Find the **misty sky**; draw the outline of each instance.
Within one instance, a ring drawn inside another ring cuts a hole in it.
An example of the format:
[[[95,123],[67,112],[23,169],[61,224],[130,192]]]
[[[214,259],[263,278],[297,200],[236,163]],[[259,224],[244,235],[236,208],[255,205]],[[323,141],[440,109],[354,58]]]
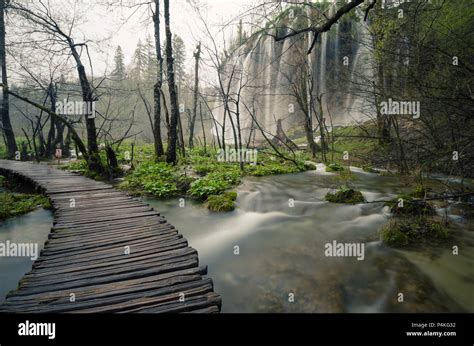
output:
[[[138,9],[134,8],[117,7],[111,10],[101,6],[94,5],[89,7],[83,24],[78,28],[79,38],[85,37],[91,40],[100,40],[100,44],[91,50],[94,64],[95,74],[102,72],[106,68],[110,71],[112,67],[113,56],[117,45],[121,46],[125,55],[125,64],[129,64],[139,39],[144,41],[148,34],[153,40],[154,29],[148,6],[142,6]],[[205,40],[201,33],[202,25],[186,0],[171,0],[171,16],[172,20],[171,27],[173,34],[178,34],[184,40],[187,50],[186,55],[188,64],[187,69],[190,67],[189,63],[198,40]],[[244,0],[203,0],[199,1],[206,7],[207,22],[217,32],[221,24],[234,18],[256,1]],[[63,3],[63,0],[49,0],[53,2]],[[163,21],[162,32],[164,38],[164,23]],[[94,1],[84,1],[90,4]],[[229,29],[227,35],[231,34],[229,30]],[[215,36],[220,39],[220,35]]]

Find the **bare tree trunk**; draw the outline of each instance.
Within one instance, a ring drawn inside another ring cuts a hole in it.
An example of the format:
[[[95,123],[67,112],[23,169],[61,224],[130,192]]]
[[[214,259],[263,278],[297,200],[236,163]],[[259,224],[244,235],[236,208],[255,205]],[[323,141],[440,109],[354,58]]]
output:
[[[108,163],[110,170],[110,175],[112,176],[119,171],[119,167],[117,158],[115,152],[111,146],[108,146],[105,148],[108,161]]]
[[[198,96],[199,76],[199,62],[201,50],[201,43],[199,42],[197,46],[196,51],[194,54],[195,62],[195,74],[194,89],[193,112],[190,122],[189,127],[190,131],[189,136],[189,148],[193,148],[194,127],[197,114],[197,100]]]
[[[174,71],[174,61],[172,53],[172,34],[170,28],[170,23],[169,0],[164,0],[164,14],[165,20],[166,42],[166,57],[168,81],[168,86],[170,97],[170,107],[171,111],[170,118],[170,131],[168,139],[168,145],[166,158],[166,162],[175,164],[177,161],[176,149],[177,137],[177,130],[179,119],[179,113]]]
[[[206,136],[204,124],[202,114],[202,104],[203,103],[199,102],[199,108],[200,118],[202,129],[204,145],[204,152],[206,152],[207,143],[206,142]]]
[[[71,153],[70,151],[71,141],[71,132],[72,131],[68,130],[64,143],[63,154],[66,157],[70,157]],[[77,156],[77,151],[76,154]]]
[[[104,174],[104,168],[101,162],[99,152],[97,141],[97,133],[94,116],[90,116],[86,115],[86,128],[87,136],[88,164],[89,170],[100,174]],[[80,56],[76,48],[78,46],[73,41],[71,37],[67,36],[66,39],[69,45],[71,52],[76,64],[82,92],[83,101],[90,105],[91,103],[96,101],[94,98],[91,86],[87,78],[85,68],[81,61]]]
[[[50,119],[50,127],[47,138],[46,149],[44,153],[44,157],[49,157],[53,155],[56,147],[56,140],[55,142],[56,135],[56,131],[57,121],[55,116],[51,114]],[[52,82],[48,86],[47,92],[47,96],[50,100],[51,106],[51,111],[56,114],[56,91]]]
[[[161,136],[161,92],[163,81],[163,58],[161,53],[160,32],[160,19],[159,0],[155,0],[155,12],[153,16],[154,25],[155,33],[155,47],[158,66],[158,70],[157,79],[154,88],[154,122],[153,131],[155,148],[155,152],[156,160],[158,161],[160,157],[164,155],[164,151]]]
[[[2,93],[1,116],[3,131],[6,141],[7,149],[9,158],[13,158],[15,155],[15,153],[18,149],[16,142],[15,136],[12,128],[9,111],[9,104],[8,83],[6,61],[6,53],[5,38],[6,34],[5,29],[5,14],[6,0],[0,0],[0,60],[1,66],[3,91]]]
[[[70,122],[62,116],[54,113],[49,109],[42,105],[30,100],[29,99],[9,90],[7,92],[16,98],[25,102],[45,112],[50,115],[53,115],[66,126],[71,133],[72,138],[79,150],[83,155],[86,160],[89,161],[88,154],[86,147],[81,138]]]
[[[311,152],[313,160],[316,158],[317,147],[314,141],[313,126],[312,118],[313,110],[313,92],[314,87],[313,64],[313,54],[311,47],[315,43],[316,36],[314,32],[309,31],[307,39],[308,47],[307,63],[306,88],[306,99],[307,118],[305,122],[305,131],[308,145]],[[308,7],[307,11],[309,25],[311,22],[311,7]]]
[[[181,114],[178,113],[178,125],[179,137],[179,141],[178,141],[181,148],[181,152],[183,157],[185,157],[186,156],[185,149],[184,134],[181,119]]]

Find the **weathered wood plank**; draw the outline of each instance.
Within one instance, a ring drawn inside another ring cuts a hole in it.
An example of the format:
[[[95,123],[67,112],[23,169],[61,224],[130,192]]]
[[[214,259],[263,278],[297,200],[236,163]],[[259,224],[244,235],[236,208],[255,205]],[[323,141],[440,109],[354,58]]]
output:
[[[31,183],[40,191],[44,191],[51,199],[55,213],[54,224],[38,260],[34,262],[32,270],[25,275],[19,284],[19,289],[11,293],[0,307],[0,312],[51,313],[138,312],[180,312],[213,313],[220,311],[221,301],[220,296],[213,292],[212,280],[203,278],[208,268],[200,266],[197,251],[189,246],[186,239],[157,212],[137,198],[131,197],[102,182],[97,182],[76,174],[57,170],[42,164],[0,160],[0,172]],[[75,293],[76,301],[70,302],[70,293]],[[123,252],[126,246],[131,252]],[[69,204],[74,199],[74,208]]]

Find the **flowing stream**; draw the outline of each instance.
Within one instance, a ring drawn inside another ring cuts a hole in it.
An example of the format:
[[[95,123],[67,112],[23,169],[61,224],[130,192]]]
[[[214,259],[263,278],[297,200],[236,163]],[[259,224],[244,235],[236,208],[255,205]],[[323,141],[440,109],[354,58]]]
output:
[[[201,264],[208,265],[209,276],[213,278],[215,289],[223,298],[222,312],[474,312],[474,223],[453,207],[448,210],[452,237],[440,244],[426,244],[401,250],[388,247],[380,242],[378,230],[387,220],[388,212],[381,202],[356,205],[331,204],[323,201],[328,188],[335,185],[335,175],[318,170],[304,173],[257,178],[246,178],[238,188],[237,210],[227,213],[210,212],[199,203],[186,199],[184,207],[180,207],[178,198],[163,201],[145,200],[159,211],[189,240],[189,244],[198,250]],[[41,209],[0,223],[0,242],[9,241],[35,243],[41,250],[54,220],[50,211]],[[356,178],[352,183],[360,190],[368,201],[390,199],[408,190],[398,178],[374,175],[353,167]],[[31,267],[30,258],[0,258],[0,303],[9,290],[15,289],[20,279]],[[325,257],[324,244],[334,242],[365,243],[365,257],[360,261],[355,257]],[[459,255],[452,255],[453,245],[459,246]],[[398,293],[403,293],[404,301],[398,302]],[[289,302],[289,293],[294,293],[294,302]]]
[[[441,244],[423,245],[401,250],[391,248],[380,243],[378,229],[387,222],[388,210],[381,202],[356,205],[331,204],[323,201],[329,186],[334,186],[334,174],[315,171],[297,174],[247,179],[238,188],[238,209],[229,213],[215,213],[188,199],[181,209],[178,198],[164,201],[146,200],[163,214],[189,241],[190,245],[198,250],[201,263],[208,265],[209,276],[213,278],[215,289],[223,298],[223,312],[447,312],[474,311],[474,231],[473,222],[457,215],[454,209],[450,210],[452,237]],[[390,199],[407,190],[397,177],[383,177],[353,168],[356,178],[353,182],[368,201]],[[324,245],[335,240],[339,242],[361,242],[365,244],[365,258],[360,261],[353,257],[325,257]],[[460,247],[459,255],[452,255],[452,245]],[[289,293],[294,293],[294,302],[289,302]],[[398,302],[398,293],[403,293],[403,302]],[[290,199],[294,199],[294,206],[290,207]],[[237,245],[239,254],[234,254]]]

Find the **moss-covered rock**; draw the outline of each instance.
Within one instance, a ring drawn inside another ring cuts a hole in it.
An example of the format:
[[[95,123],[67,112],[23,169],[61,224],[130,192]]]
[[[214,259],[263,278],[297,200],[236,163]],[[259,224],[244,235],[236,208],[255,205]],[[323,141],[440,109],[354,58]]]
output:
[[[326,201],[333,203],[340,203],[353,204],[364,203],[365,200],[361,192],[354,189],[346,185],[342,186],[334,193],[328,192],[325,197]]]
[[[341,172],[345,170],[345,169],[341,164],[333,162],[334,163],[329,163],[326,167],[326,172]]]
[[[233,191],[229,191],[219,195],[212,195],[207,198],[206,203],[206,207],[210,210],[218,212],[226,212],[231,211],[235,209],[235,201],[237,197],[237,193]]]
[[[396,247],[400,247],[415,243],[422,241],[437,239],[445,239],[449,237],[449,231],[442,223],[423,217],[421,218],[393,219],[381,228],[380,233],[382,241],[388,245]]]
[[[305,160],[304,165],[305,170],[317,170],[317,166],[316,163],[315,163],[311,161],[306,161]]]
[[[400,222],[394,221],[396,220],[391,220],[390,222],[383,226],[380,232],[381,237],[384,242],[389,245],[394,246],[403,246],[408,245],[409,241],[409,237],[408,235],[410,231],[410,227]]]
[[[414,199],[411,195],[400,195],[395,199],[384,204],[390,207],[391,212],[395,215],[415,216],[432,215],[436,212],[431,205],[426,202],[422,200],[418,200]]]

